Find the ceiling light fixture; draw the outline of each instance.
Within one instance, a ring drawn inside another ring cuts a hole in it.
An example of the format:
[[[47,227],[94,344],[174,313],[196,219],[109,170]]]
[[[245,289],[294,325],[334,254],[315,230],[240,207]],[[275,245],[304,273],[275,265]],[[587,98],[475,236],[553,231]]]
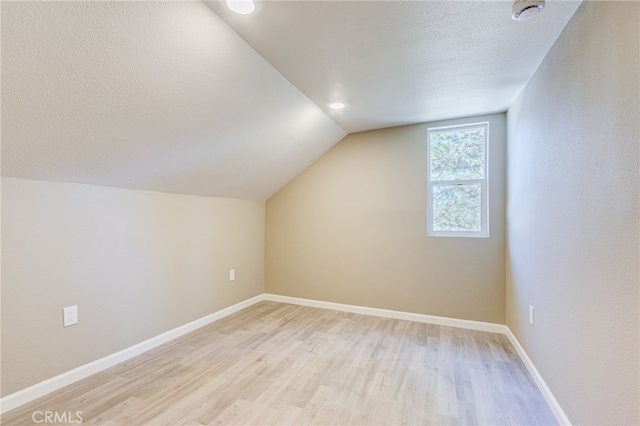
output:
[[[339,109],[343,109],[345,106],[345,104],[341,102],[334,102],[329,105],[330,108],[338,110]]]
[[[226,0],[226,4],[229,9],[236,13],[244,15],[254,12],[256,7],[254,1],[250,0]]]
[[[525,21],[530,19],[534,16],[538,14],[544,9],[545,5],[545,0],[515,0],[512,9],[512,19],[520,21]]]

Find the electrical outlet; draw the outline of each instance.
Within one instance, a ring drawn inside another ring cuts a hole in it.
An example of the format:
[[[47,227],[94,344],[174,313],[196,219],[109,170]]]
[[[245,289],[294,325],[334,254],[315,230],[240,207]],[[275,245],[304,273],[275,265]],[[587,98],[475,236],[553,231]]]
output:
[[[534,307],[531,305],[529,305],[529,322],[533,327],[534,323]]]
[[[229,281],[234,281],[235,279],[235,269],[231,269],[230,271],[229,269]]]
[[[78,309],[77,305],[73,305],[73,306],[63,308],[63,326],[66,327],[73,325],[78,323]]]

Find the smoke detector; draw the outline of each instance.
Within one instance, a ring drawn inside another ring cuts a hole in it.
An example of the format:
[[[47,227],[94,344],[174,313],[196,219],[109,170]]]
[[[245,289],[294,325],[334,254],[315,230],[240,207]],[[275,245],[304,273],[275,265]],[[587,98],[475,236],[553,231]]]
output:
[[[534,16],[541,12],[545,6],[545,0],[515,0],[512,10],[512,19],[520,21],[525,21],[530,19]]]

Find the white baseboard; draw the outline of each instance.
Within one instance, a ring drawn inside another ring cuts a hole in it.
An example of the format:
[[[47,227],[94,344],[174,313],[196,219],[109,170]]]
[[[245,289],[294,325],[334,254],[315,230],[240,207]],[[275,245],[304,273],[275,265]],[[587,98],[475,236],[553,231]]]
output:
[[[0,399],[0,414],[7,412],[61,388],[130,359],[138,355],[186,334],[263,300],[265,295],[261,294],[186,324],[173,329],[147,340],[120,351],[61,374],[4,397]]]
[[[533,363],[511,330],[507,326],[505,334],[516,350],[546,401],[560,425],[571,425],[570,421],[562,409],[560,405],[545,382]]]
[[[326,309],[341,311],[374,316],[404,320],[452,327],[505,334],[507,329],[505,325],[500,324],[436,316],[383,309],[321,301],[271,294],[264,294],[264,300],[305,306]]]
[[[571,425],[570,421],[513,333],[506,325],[405,312],[292,297],[265,293],[246,300],[164,333],[125,349],[36,384],[0,399],[0,415],[61,388],[137,356],[156,347],[218,320],[261,301],[269,301],[383,317],[482,331],[492,332],[506,335],[515,348],[558,421],[562,425]]]

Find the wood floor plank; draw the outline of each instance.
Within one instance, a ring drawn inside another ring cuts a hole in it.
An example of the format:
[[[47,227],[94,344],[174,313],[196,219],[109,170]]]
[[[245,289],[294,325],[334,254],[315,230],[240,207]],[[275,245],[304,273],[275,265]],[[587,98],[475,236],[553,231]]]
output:
[[[504,335],[271,302],[261,302],[189,334],[5,414],[1,419],[3,425],[33,425],[32,414],[37,411],[82,412],[83,423],[95,425],[218,425],[237,424],[279,425],[486,424],[497,425],[528,424],[556,424],[555,418],[508,339]]]

